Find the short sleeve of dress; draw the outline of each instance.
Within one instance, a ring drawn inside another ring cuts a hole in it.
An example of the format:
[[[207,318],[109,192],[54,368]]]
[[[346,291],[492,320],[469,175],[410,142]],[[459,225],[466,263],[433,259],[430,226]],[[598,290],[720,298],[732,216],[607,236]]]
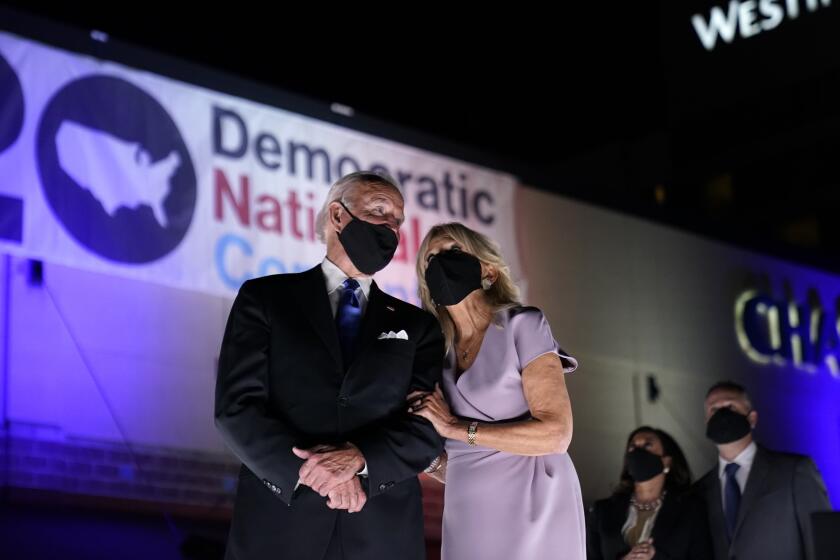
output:
[[[533,360],[547,353],[555,353],[560,357],[564,373],[570,373],[576,370],[578,366],[578,361],[559,346],[554,338],[549,325],[542,311],[534,307],[520,307],[511,310],[510,324],[513,330],[514,342],[519,361],[520,373]]]

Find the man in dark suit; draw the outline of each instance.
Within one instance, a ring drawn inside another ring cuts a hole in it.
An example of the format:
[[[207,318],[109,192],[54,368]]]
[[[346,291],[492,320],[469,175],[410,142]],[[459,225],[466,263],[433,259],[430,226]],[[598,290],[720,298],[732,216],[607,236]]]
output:
[[[215,402],[216,424],[228,445],[242,462],[226,558],[239,560],[274,559],[424,559],[425,553],[420,485],[416,476],[442,452],[443,443],[430,422],[406,411],[405,396],[413,390],[432,391],[441,377],[444,345],[439,324],[432,315],[382,292],[370,276],[390,262],[398,243],[399,228],[403,220],[403,198],[397,185],[386,176],[361,171],[344,177],[332,186],[316,223],[328,251],[321,265],[301,273],[271,275],[246,281],[239,290],[229,316],[220,353]]]
[[[708,437],[717,444],[719,455],[718,465],[697,482],[698,488],[706,500],[715,560],[794,560],[814,558],[810,529],[812,512],[831,509],[825,485],[812,460],[806,456],[772,451],[756,444],[751,434],[759,418],[744,387],[733,382],[720,382],[708,391],[705,402]]]

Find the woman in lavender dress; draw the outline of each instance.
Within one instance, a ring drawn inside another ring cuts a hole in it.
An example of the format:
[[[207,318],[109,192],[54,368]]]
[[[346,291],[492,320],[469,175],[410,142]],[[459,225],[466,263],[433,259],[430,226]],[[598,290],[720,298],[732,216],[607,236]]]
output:
[[[423,240],[418,257],[419,290],[424,307],[438,317],[447,343],[442,387],[431,393],[415,392],[408,396],[408,411],[429,419],[446,442],[445,451],[426,471],[445,484],[442,548],[442,560],[576,560],[585,558],[585,524],[579,481],[567,451],[572,435],[572,412],[563,374],[576,370],[578,362],[559,348],[540,309],[519,305],[517,290],[495,242],[459,223],[436,225]]]

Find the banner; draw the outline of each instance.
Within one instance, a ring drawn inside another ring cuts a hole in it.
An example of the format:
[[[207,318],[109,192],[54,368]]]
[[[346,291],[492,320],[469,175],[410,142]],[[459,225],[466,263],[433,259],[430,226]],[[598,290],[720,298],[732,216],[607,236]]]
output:
[[[375,278],[391,294],[416,303],[415,259],[422,236],[433,224],[458,220],[498,241],[515,274],[519,276],[513,203],[516,180],[509,175],[251,101],[91,57],[78,55],[5,33],[0,33],[0,248],[14,254],[186,289],[232,297],[246,278],[306,269],[318,263],[326,251],[315,232],[315,217],[333,181],[360,168],[386,171],[404,187],[406,219],[395,260]]]

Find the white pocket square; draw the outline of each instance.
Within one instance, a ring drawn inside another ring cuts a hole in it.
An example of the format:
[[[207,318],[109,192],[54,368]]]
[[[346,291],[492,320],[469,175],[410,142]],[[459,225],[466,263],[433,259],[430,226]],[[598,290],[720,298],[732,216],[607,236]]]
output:
[[[407,334],[405,330],[401,330],[398,332],[391,331],[387,332],[382,332],[378,337],[379,340],[386,339],[397,339],[408,340]]]

